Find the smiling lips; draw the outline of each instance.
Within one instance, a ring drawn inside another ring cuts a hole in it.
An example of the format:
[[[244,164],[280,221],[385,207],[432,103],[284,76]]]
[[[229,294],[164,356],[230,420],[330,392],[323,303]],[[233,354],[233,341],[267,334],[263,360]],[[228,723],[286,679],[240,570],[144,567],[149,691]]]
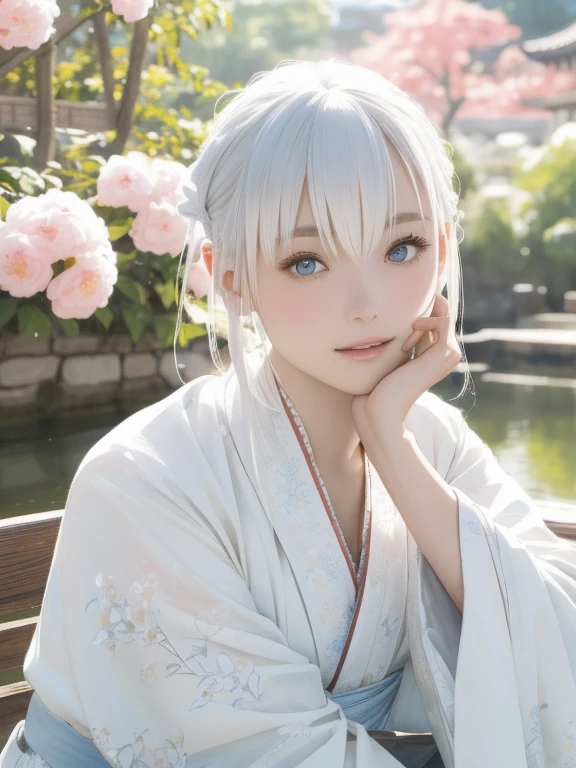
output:
[[[367,361],[375,359],[381,355],[389,346],[392,339],[374,339],[372,340],[364,340],[356,346],[365,347],[363,348],[347,348],[336,350],[340,353],[354,360],[361,361]]]
[[[382,337],[371,337],[360,340],[353,345],[343,348],[338,349],[337,351],[347,351],[352,349],[356,349],[360,347],[366,347],[387,342],[393,339],[386,339]]]

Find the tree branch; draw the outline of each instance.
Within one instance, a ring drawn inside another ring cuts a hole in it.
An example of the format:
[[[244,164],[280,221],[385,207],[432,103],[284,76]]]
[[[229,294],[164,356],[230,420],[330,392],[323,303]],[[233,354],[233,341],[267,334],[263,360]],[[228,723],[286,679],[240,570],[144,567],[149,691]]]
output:
[[[117,134],[113,141],[102,150],[102,155],[107,158],[114,154],[122,154],[133,125],[135,108],[139,92],[143,67],[145,62],[152,12],[147,17],[135,23],[131,46],[129,67],[117,119]]]
[[[42,49],[40,54],[36,56],[35,61],[37,95],[36,104],[38,122],[37,139],[34,156],[35,163],[38,169],[44,169],[48,161],[54,159],[55,145],[56,111],[53,89],[53,82],[56,54],[56,46],[50,40]]]
[[[99,53],[100,65],[103,83],[105,101],[107,106],[108,119],[108,123],[111,128],[116,127],[117,113],[117,105],[114,96],[114,90],[115,86],[113,62],[107,28],[105,20],[106,9],[103,9],[94,16],[94,22],[96,37]]]

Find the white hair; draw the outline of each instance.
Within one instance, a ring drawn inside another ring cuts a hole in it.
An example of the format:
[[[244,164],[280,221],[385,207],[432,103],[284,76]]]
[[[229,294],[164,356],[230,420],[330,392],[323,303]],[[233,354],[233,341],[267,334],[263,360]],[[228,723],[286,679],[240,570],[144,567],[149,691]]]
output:
[[[333,59],[318,61],[283,61],[270,71],[253,74],[244,90],[229,94],[227,103],[215,117],[212,129],[190,169],[189,183],[184,187],[189,201],[180,207],[180,212],[196,221],[190,229],[176,334],[180,328],[189,264],[200,258],[200,245],[205,236],[213,241],[213,273],[208,299],[208,330],[212,359],[221,374],[224,370],[217,346],[214,314],[216,294],[223,298],[228,317],[228,341],[231,360],[240,382],[264,405],[277,409],[271,387],[275,386],[271,370],[265,365],[264,378],[255,376],[246,347],[246,317],[260,340],[260,359],[265,361],[270,344],[258,316],[257,269],[258,247],[267,263],[273,264],[278,246],[289,249],[305,178],[307,182],[312,211],[323,247],[338,259],[338,247],[355,260],[364,259],[385,237],[390,245],[396,202],[395,186],[389,144],[396,148],[413,183],[422,215],[422,203],[417,185],[428,196],[434,227],[434,242],[438,242],[446,221],[452,222],[446,245],[446,265],[438,289],[446,289],[454,329],[465,360],[462,338],[462,274],[458,246],[461,241],[454,167],[443,142],[419,105],[385,78],[363,67]],[[234,270],[234,289],[242,298],[223,290],[222,277],[227,270]],[[471,379],[468,365],[461,395]]]

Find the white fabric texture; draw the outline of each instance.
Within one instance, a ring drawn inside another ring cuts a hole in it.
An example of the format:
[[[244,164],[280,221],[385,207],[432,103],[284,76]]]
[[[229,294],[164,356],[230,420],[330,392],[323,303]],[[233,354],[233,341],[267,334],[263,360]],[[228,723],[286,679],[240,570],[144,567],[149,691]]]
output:
[[[202,376],[122,422],[97,443],[82,460],[71,485],[38,626],[26,658],[24,674],[49,709],[95,743],[111,765],[182,768],[398,768],[401,764],[325,694],[368,685],[404,667],[404,675],[386,728],[406,732],[432,731],[447,768],[576,768],[576,546],[550,533],[533,503],[516,482],[503,471],[487,446],[469,429],[457,408],[426,392],[411,409],[407,422],[426,458],[457,491],[465,599],[462,616],[418,548],[372,466],[365,570],[357,589],[353,563],[314,480],[309,461],[285,412],[269,413],[267,445],[252,445],[233,366],[224,377]],[[0,755],[0,768],[15,768],[16,754],[11,746]]]

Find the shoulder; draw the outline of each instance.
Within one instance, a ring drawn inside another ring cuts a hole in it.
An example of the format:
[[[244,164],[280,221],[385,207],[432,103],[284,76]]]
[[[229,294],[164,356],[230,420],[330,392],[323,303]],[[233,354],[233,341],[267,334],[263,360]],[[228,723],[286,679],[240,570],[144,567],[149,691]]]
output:
[[[99,439],[85,455],[76,472],[80,472],[90,465],[94,467],[110,462],[128,460],[131,464],[144,469],[163,465],[167,472],[178,464],[177,458],[188,455],[192,462],[197,452],[217,441],[221,435],[218,425],[217,405],[222,385],[222,376],[206,375],[197,378],[179,388],[163,399],[136,412],[125,419]]]
[[[67,495],[64,518],[66,535],[73,541],[86,541],[86,536],[94,536],[100,547],[107,549],[112,538],[118,538],[120,532],[134,541],[145,541],[158,552],[164,547],[173,555],[175,537],[191,546],[192,539],[218,551],[223,548],[238,567],[237,555],[239,536],[236,530],[236,500],[223,433],[220,428],[221,399],[223,376],[207,375],[193,380],[159,401],[134,413],[103,436],[86,454],[76,472]]]

